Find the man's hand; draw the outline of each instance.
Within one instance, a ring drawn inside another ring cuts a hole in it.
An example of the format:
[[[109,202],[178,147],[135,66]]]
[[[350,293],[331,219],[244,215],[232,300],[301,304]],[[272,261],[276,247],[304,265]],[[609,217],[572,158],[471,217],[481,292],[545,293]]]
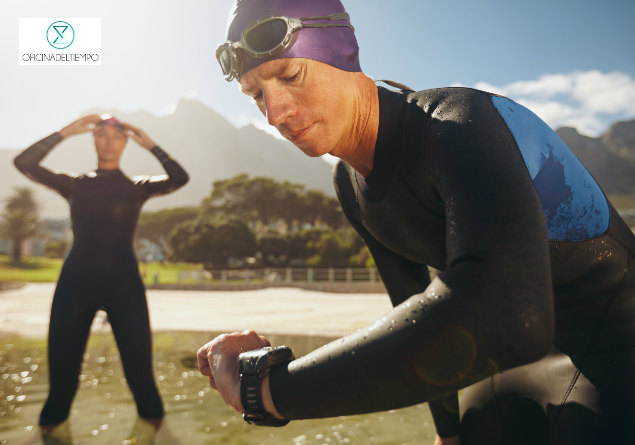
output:
[[[157,145],[144,131],[139,128],[127,123],[122,123],[123,126],[128,130],[128,134],[141,146],[149,150]]]
[[[240,377],[238,371],[238,355],[243,352],[270,346],[269,340],[253,331],[244,331],[239,333],[222,334],[200,348],[197,354],[198,366],[201,373],[209,378],[210,385],[219,392],[224,401],[232,408],[241,413],[243,409],[240,398]]]
[[[102,120],[100,116],[95,114],[91,114],[80,118],[74,121],[63,128],[59,131],[60,135],[64,138],[86,132],[92,131],[96,123]]]

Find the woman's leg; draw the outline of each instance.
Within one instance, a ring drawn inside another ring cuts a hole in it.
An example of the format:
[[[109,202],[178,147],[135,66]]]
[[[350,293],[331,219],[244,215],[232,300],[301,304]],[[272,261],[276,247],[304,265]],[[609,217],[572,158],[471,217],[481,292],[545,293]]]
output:
[[[154,419],[163,417],[164,413],[161,399],[154,380],[152,365],[152,345],[148,311],[144,288],[139,279],[137,278],[118,290],[115,295],[111,296],[106,310],[120,353],[126,379],[135,399],[139,415],[147,419]]]
[[[70,408],[78,386],[78,378],[81,370],[82,360],[90,330],[91,324],[97,309],[80,296],[78,291],[73,289],[60,279],[54,295],[51,311],[48,340],[49,381],[50,385],[49,396],[41,412],[39,421],[39,425],[48,425],[59,424],[68,418]]]

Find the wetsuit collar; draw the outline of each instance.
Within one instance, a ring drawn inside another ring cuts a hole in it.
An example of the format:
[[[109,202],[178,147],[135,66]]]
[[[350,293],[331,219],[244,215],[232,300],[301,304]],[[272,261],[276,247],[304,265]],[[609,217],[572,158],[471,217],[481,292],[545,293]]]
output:
[[[382,87],[378,87],[379,109],[379,126],[373,161],[373,168],[371,172],[365,179],[358,175],[358,184],[362,192],[373,200],[381,199],[386,191],[396,164],[401,143],[400,120],[402,105],[405,95],[401,92],[393,91]]]
[[[124,176],[124,174],[119,168],[115,169],[103,169],[97,168],[94,172],[96,176],[106,177],[119,176]]]

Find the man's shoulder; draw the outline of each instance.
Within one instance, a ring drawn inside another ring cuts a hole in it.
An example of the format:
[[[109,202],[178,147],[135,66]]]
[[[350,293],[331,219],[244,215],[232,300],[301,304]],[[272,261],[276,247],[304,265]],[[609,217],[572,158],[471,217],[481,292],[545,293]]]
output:
[[[421,109],[425,113],[433,117],[443,120],[460,120],[464,119],[470,114],[476,112],[482,112],[486,109],[493,110],[491,103],[491,98],[493,94],[480,90],[464,87],[445,87],[418,91],[409,93],[406,98],[407,102],[415,105]]]

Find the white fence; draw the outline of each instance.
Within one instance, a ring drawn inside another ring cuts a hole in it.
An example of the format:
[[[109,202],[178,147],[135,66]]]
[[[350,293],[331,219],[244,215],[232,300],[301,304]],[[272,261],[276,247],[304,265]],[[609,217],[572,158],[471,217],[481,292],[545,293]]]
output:
[[[295,283],[300,282],[380,282],[380,277],[375,268],[312,268],[277,268],[245,269],[207,270],[180,272],[177,279],[179,284],[193,284],[237,282]]]

